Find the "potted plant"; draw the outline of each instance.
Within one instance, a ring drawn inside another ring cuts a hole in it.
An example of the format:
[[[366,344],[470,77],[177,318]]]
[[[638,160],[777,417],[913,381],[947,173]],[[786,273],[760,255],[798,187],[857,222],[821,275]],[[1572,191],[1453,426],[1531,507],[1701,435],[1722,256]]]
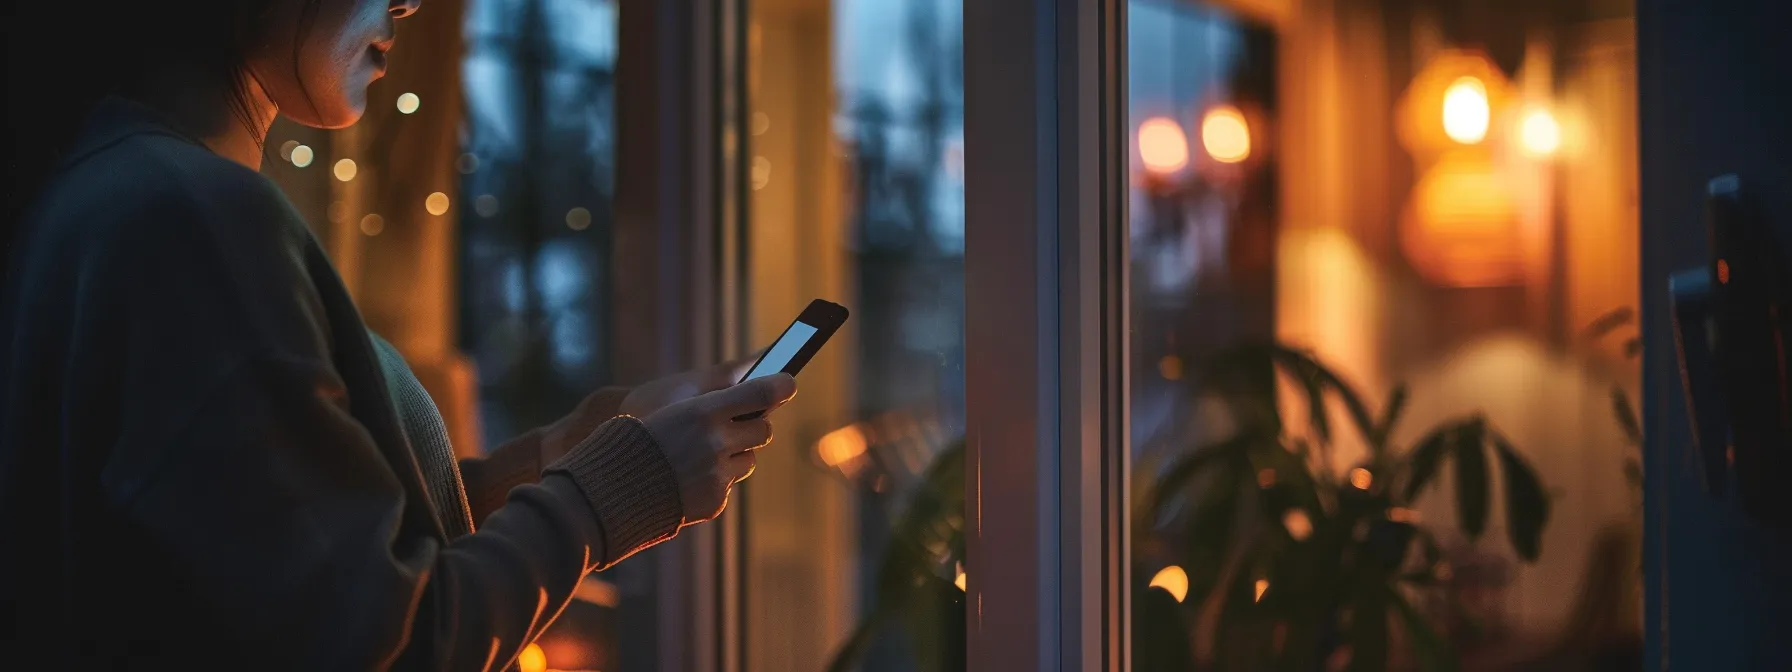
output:
[[[1136,467],[1133,503],[1133,657],[1135,670],[1184,670],[1206,665],[1222,669],[1387,669],[1402,642],[1423,669],[1453,669],[1456,657],[1409,597],[1436,584],[1450,573],[1433,532],[1420,525],[1413,503],[1447,466],[1454,475],[1458,529],[1471,541],[1484,534],[1494,500],[1492,471],[1501,470],[1508,537],[1521,558],[1532,562],[1539,554],[1550,505],[1534,469],[1486,419],[1475,413],[1445,421],[1403,448],[1391,440],[1408,396],[1399,386],[1376,412],[1341,378],[1310,356],[1282,345],[1242,346],[1213,357],[1200,379],[1223,400],[1237,430],[1229,439],[1180,453],[1160,468],[1145,463]],[[942,452],[911,497],[880,568],[876,606],[836,656],[830,670],[855,668],[879,629],[900,625],[909,637],[922,670],[960,669],[963,664],[963,595],[951,579],[963,555],[964,514],[963,445]],[[1340,474],[1329,468],[1340,437],[1331,424],[1334,403],[1365,450],[1362,461]],[[1308,416],[1308,431],[1296,433],[1283,421],[1277,380],[1293,380]],[[1171,566],[1185,578],[1175,592],[1151,586]]]

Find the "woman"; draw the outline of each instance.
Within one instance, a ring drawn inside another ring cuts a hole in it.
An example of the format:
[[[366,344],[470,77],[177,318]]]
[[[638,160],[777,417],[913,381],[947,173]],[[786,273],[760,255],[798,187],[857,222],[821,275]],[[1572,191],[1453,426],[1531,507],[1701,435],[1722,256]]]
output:
[[[8,602],[18,607],[15,636],[74,668],[501,669],[557,615],[583,576],[721,513],[731,485],[752,472],[755,450],[770,441],[770,424],[730,418],[779,406],[794,394],[794,381],[784,375],[730,387],[726,367],[590,397],[571,415],[457,469],[435,408],[390,346],[369,334],[321,249],[280,192],[256,172],[276,113],[315,127],[340,128],[362,116],[368,84],[383,74],[396,20],[418,11],[418,0],[139,0],[113,3],[15,2],[9,84],[15,147],[0,375],[0,518]]]

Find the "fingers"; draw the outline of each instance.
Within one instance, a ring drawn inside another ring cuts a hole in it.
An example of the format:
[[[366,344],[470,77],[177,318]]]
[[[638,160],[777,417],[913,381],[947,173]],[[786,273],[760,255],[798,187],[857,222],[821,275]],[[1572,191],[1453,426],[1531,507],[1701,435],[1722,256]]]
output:
[[[713,417],[731,418],[754,413],[773,410],[794,397],[797,388],[793,377],[787,374],[776,374],[752,380],[704,395],[705,407]]]
[[[725,429],[725,454],[732,455],[748,451],[752,451],[770,444],[773,438],[773,428],[769,420],[762,418],[752,420],[733,422]]]
[[[737,484],[751,476],[756,469],[757,452],[753,451],[747,451],[728,457],[725,466],[725,472],[729,476],[731,484]]]

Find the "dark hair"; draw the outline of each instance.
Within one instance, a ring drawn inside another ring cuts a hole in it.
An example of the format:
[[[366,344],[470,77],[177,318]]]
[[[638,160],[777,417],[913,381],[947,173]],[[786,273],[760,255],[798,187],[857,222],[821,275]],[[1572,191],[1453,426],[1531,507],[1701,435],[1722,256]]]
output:
[[[8,46],[7,98],[9,134],[7,201],[4,228],[0,228],[0,249],[11,248],[19,221],[51,175],[96,104],[107,95],[140,95],[145,75],[173,64],[196,68],[230,88],[235,116],[244,123],[254,124],[243,72],[253,47],[265,37],[269,15],[282,2],[301,2],[299,34],[303,36],[316,16],[318,0],[15,0],[5,29]]]

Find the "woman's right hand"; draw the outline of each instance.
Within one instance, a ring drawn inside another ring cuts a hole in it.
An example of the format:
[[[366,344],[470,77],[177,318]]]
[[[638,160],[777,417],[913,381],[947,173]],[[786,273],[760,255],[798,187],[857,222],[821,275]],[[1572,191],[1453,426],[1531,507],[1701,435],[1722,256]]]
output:
[[[796,393],[795,379],[785,373],[748,381],[671,404],[647,416],[643,422],[672,465],[679,483],[684,526],[715,519],[725,507],[731,487],[751,475],[756,463],[755,451],[769,443],[773,435],[769,416],[736,422],[734,418],[760,411],[770,412],[790,400]]]

